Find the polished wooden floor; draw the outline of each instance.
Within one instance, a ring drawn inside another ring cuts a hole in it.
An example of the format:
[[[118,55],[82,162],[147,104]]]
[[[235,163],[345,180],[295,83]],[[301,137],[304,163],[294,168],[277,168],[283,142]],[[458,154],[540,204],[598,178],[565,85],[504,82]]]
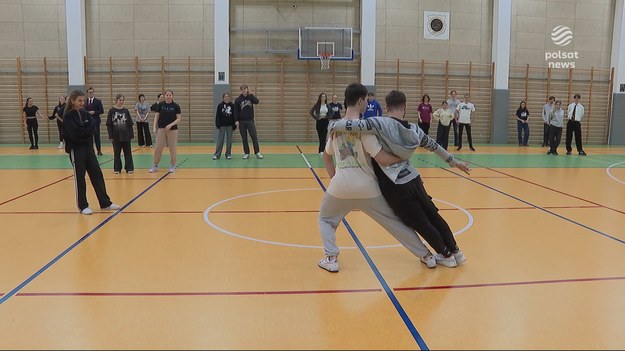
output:
[[[32,151],[22,146],[0,146],[0,349],[625,349],[625,148],[587,147],[588,156],[557,156],[544,155],[546,148],[477,145],[477,152],[463,151],[455,153],[474,167],[470,177],[445,167],[433,154],[419,150],[411,160],[420,169],[427,188],[451,226],[469,261],[461,267],[428,269],[380,227],[359,211],[346,217],[351,231],[342,225],[338,231],[341,271],[334,275],[316,267],[323,253],[316,220],[323,187],[329,181],[314,144],[261,144],[265,159],[242,160],[239,144],[232,159],[211,160],[213,145],[180,146],[176,173],[148,173],[152,150],[135,148],[136,173],[113,175],[110,146],[100,158],[110,196],[122,208],[115,212],[100,212],[90,184],[88,197],[97,212],[91,216],[79,215],[75,207],[72,171],[66,155],[51,144]],[[162,170],[170,160],[165,149]]]

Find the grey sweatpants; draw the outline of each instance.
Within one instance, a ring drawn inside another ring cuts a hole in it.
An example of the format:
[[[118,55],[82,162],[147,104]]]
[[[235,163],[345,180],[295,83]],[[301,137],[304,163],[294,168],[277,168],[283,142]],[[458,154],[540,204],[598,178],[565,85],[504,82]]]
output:
[[[329,256],[337,256],[339,253],[339,249],[336,244],[336,230],[341,220],[351,211],[355,209],[359,209],[377,222],[400,242],[404,246],[417,257],[422,257],[428,254],[429,250],[425,246],[415,231],[404,224],[401,221],[393,212],[383,197],[379,196],[374,198],[358,199],[341,199],[331,196],[326,192],[322,200],[319,212],[319,226],[325,254]]]

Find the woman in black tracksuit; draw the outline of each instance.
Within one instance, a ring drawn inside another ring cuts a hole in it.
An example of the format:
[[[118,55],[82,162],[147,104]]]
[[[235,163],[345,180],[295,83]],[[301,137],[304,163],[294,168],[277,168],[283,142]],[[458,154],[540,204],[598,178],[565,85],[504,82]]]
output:
[[[56,122],[59,134],[59,146],[56,148],[60,149],[64,147],[64,140],[62,134],[62,125],[64,110],[66,106],[66,99],[64,95],[59,98],[59,103],[55,107],[52,114],[49,118],[51,120],[56,119]]]
[[[107,194],[103,175],[93,147],[93,138],[97,125],[93,117],[83,108],[85,100],[84,93],[78,90],[74,90],[69,97],[66,106],[63,119],[63,134],[65,141],[65,151],[68,153],[74,169],[75,185],[78,209],[82,214],[89,215],[94,213],[89,206],[86,195],[86,186],[85,173],[88,173],[91,182],[97,196],[100,208],[104,210],[118,210],[120,207],[112,202]]]

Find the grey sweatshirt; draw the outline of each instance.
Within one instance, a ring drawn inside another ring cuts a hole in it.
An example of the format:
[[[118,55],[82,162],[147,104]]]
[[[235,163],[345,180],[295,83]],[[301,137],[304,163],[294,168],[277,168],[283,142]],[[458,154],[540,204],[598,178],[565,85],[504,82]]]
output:
[[[431,138],[422,131],[417,125],[403,121],[390,117],[371,117],[366,119],[353,120],[343,119],[335,121],[331,121],[328,127],[329,133],[336,131],[348,131],[366,133],[370,133],[376,135],[384,150],[400,157],[403,160],[387,167],[381,167],[385,174],[396,184],[404,184],[416,178],[420,173],[410,164],[409,159],[417,147],[422,147],[434,153],[453,167],[457,162],[454,157],[441,147]]]

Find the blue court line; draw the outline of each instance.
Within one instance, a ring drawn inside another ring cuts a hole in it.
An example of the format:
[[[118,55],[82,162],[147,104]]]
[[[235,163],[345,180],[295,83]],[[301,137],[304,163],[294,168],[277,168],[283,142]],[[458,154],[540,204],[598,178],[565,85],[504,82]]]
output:
[[[342,221],[360,251],[374,273],[379,282],[382,286],[384,291],[391,301],[404,322],[409,331],[419,346],[421,350],[430,350],[405,311],[373,261],[345,218]],[[311,172],[324,192],[326,191],[326,188],[306,158],[299,146],[296,146]]]
[[[539,210],[557,217],[578,226],[618,242],[625,244],[625,240],[616,237],[569,218],[532,203],[483,183],[480,182],[462,174],[453,172],[447,168],[441,167],[445,171],[456,175],[477,184],[494,191],[500,194],[535,208]],[[477,164],[469,161],[465,161],[494,172],[505,174],[505,173],[497,171],[488,167]],[[505,175],[513,179],[518,179],[523,181],[523,179],[516,177],[512,177],[509,175]],[[420,160],[426,163],[430,163],[427,160],[421,159]],[[610,209],[612,208],[599,205],[603,208]],[[586,202],[593,203],[588,201]]]
[[[147,188],[140,193],[119,209],[116,211],[81,238],[66,249],[20,284],[5,295],[0,298],[0,305],[5,302],[21,290],[32,281],[44,272],[80,244],[92,235],[98,230],[118,215],[125,209],[133,203],[140,197],[169,175],[171,173],[166,173]]]

